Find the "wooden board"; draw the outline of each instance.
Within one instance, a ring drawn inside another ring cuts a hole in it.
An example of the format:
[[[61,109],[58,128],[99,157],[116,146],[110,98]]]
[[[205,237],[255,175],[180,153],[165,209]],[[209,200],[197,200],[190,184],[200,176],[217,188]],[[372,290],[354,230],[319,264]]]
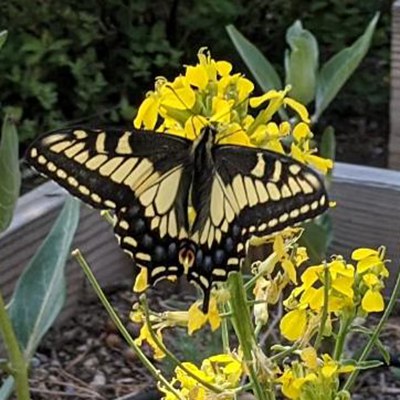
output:
[[[390,110],[390,127],[389,150],[389,168],[400,170],[400,0],[396,0],[392,6],[392,32],[391,55],[391,87]]]

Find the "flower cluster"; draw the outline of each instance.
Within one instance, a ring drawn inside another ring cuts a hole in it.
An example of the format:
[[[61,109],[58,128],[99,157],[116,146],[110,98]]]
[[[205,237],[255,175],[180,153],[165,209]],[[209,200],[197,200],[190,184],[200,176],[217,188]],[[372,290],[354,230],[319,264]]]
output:
[[[216,398],[227,399],[235,399],[235,390],[239,385],[244,372],[243,363],[237,355],[231,354],[218,354],[203,360],[201,368],[189,362],[184,362],[181,367],[177,367],[175,371],[175,376],[172,380],[172,384],[177,387],[177,393],[184,399],[203,400]],[[177,396],[169,391],[160,384],[159,388],[165,395],[164,399],[169,400],[175,400]],[[218,396],[215,391],[224,393]],[[209,385],[202,384],[198,381],[200,381]]]
[[[349,318],[353,316],[364,316],[369,313],[382,311],[385,307],[381,292],[384,287],[384,279],[388,277],[388,271],[385,265],[384,254],[383,250],[361,248],[352,252],[352,259],[358,263],[354,265],[346,262],[341,256],[335,256],[331,262],[309,267],[304,271],[301,277],[302,284],[294,289],[284,303],[289,311],[282,319],[280,323],[281,332],[285,338],[291,341],[302,340],[307,342],[318,328],[324,307],[326,308],[327,317],[326,322],[326,335],[330,330],[332,319],[338,317]]]
[[[350,364],[346,365],[332,359],[328,354],[324,354],[319,358],[316,351],[313,347],[307,347],[300,351],[300,360],[296,360],[285,366],[282,374],[277,380],[282,386],[282,392],[288,399],[299,400],[313,400],[338,399],[350,399],[350,394],[339,389],[339,380],[340,374],[348,373],[354,371],[355,366]]]

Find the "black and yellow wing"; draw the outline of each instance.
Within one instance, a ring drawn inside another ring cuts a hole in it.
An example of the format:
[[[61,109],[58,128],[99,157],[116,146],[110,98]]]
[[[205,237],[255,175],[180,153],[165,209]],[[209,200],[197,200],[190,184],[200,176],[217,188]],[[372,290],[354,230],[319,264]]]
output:
[[[191,180],[191,169],[190,150],[192,142],[176,136],[145,131],[111,129],[106,131],[96,129],[77,128],[56,131],[45,135],[34,143],[27,153],[27,159],[37,170],[54,180],[74,195],[98,209],[112,209],[116,216],[115,233],[123,249],[134,257],[138,265],[149,268],[149,282],[153,283],[161,277],[178,276],[182,274],[182,267],[179,263],[178,255],[180,241],[188,235],[187,209],[189,188]]]
[[[226,280],[229,272],[239,270],[241,262],[245,256],[245,246],[251,236],[262,236],[270,234],[317,216],[328,208],[328,198],[321,179],[315,171],[289,157],[273,152],[257,148],[234,146],[229,145],[221,146],[215,145],[212,152],[214,171],[207,190],[197,196],[207,196],[200,202],[204,205],[198,211],[198,215],[194,225],[192,239],[199,245],[194,265],[189,271],[188,278],[198,284],[207,296],[213,282]]]

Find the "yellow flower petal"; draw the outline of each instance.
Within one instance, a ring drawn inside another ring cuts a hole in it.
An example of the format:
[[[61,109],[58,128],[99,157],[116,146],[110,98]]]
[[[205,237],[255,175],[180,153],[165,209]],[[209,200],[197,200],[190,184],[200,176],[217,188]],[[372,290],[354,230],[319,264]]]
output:
[[[282,97],[282,93],[278,91],[274,90],[270,90],[262,96],[254,97],[249,100],[249,103],[252,108],[256,108],[267,101],[275,98]]]
[[[285,154],[284,148],[279,140],[270,140],[263,146],[262,147],[268,150],[270,150],[280,154]]]
[[[188,66],[186,69],[186,73],[185,75],[189,83],[194,86],[202,90],[204,90],[205,89],[207,85],[209,80],[206,69],[201,65],[198,65],[194,66]]]
[[[163,86],[162,92],[162,96],[160,102],[160,106],[171,108],[178,110],[190,110],[194,106],[196,99],[196,95],[193,89],[189,86],[178,88],[174,88],[171,84],[167,84]]]
[[[297,284],[297,279],[296,270],[294,264],[288,259],[283,259],[281,263],[284,270],[287,274],[291,282],[292,282],[295,284]]]
[[[279,128],[280,134],[283,136],[285,136],[289,134],[291,130],[291,126],[289,122],[288,121],[284,121],[280,123]]]
[[[233,144],[239,146],[252,146],[252,145],[248,136],[241,128],[238,124],[230,124],[228,128],[219,134],[218,139],[218,144]]]
[[[199,307],[199,302],[194,302],[191,306],[188,311],[188,331],[189,335],[191,335],[197,330],[204,326],[207,321],[207,315],[202,312]]]
[[[377,250],[368,248],[361,248],[354,250],[351,255],[351,258],[356,261],[366,258],[373,255],[378,256],[379,256],[379,252]]]
[[[330,170],[333,168],[333,162],[332,160],[323,158],[315,155],[309,154],[307,154],[305,158],[306,163],[312,166],[320,171],[324,174],[325,174]]]
[[[135,339],[135,344],[139,345],[140,347],[145,340],[148,344],[153,350],[155,359],[161,359],[165,357],[165,353],[159,348],[157,344],[152,337],[149,329],[146,323],[141,328],[139,337]],[[157,331],[157,335],[160,340],[162,342],[162,338],[161,331]]]
[[[288,105],[291,108],[299,115],[303,122],[310,123],[309,115],[306,107],[300,103],[288,97],[284,99],[284,104]]]
[[[212,296],[210,300],[209,309],[209,311],[207,315],[212,331],[214,331],[219,328],[221,323],[221,319],[219,313],[216,299]]]
[[[362,278],[363,280],[369,288],[371,288],[376,285],[380,283],[380,281],[376,275],[372,273],[368,273],[364,275],[363,276]]]
[[[151,95],[145,99],[140,106],[136,117],[134,120],[134,128],[138,129],[143,126],[145,129],[152,130],[154,129],[157,122],[158,116],[159,99],[155,95]]]
[[[248,98],[250,94],[254,89],[254,84],[250,81],[249,80],[242,77],[239,77],[236,84],[237,90],[237,95],[238,99],[237,99],[239,103],[243,102],[246,98]]]
[[[307,347],[307,348],[302,349],[300,355],[306,366],[308,368],[312,370],[316,369],[318,366],[317,352],[316,351],[313,347]]]
[[[147,268],[141,268],[140,271],[135,280],[135,283],[133,289],[134,292],[140,293],[144,291],[149,287],[148,280],[148,272]]]
[[[326,378],[330,378],[337,372],[338,368],[338,366],[333,362],[323,366],[321,371],[322,375]]]
[[[360,275],[361,274],[368,270],[381,265],[383,263],[382,262],[378,256],[373,255],[368,257],[367,257],[360,260],[357,264],[357,271]]]
[[[293,310],[289,312],[281,319],[280,324],[280,329],[281,333],[284,337],[290,341],[295,341],[301,338],[303,335],[307,326],[307,315],[306,310],[296,309],[298,310]]]
[[[299,142],[306,139],[310,138],[312,135],[309,127],[310,126],[303,122],[300,122],[294,127],[293,132],[292,134],[296,141]]]
[[[291,157],[298,161],[302,163],[305,163],[305,157],[301,149],[294,143],[292,143],[291,148]]]
[[[335,279],[332,282],[331,286],[336,290],[347,297],[352,299],[354,295],[353,287],[354,281],[355,280],[351,277],[340,276]]]
[[[384,310],[384,301],[383,297],[381,293],[377,291],[373,291],[369,289],[365,294],[362,300],[361,304],[364,311],[369,312],[380,312]]]
[[[223,77],[224,76],[229,75],[232,70],[232,64],[226,61],[217,61],[216,64],[217,71],[219,75]]]

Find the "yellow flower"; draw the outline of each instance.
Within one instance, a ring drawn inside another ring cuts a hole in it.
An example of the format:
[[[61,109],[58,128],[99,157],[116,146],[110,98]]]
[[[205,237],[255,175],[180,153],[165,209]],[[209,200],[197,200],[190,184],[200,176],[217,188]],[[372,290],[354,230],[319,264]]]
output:
[[[202,361],[201,369],[189,362],[183,362],[181,367],[175,368],[175,376],[172,380],[171,384],[175,387],[178,382],[179,386],[178,393],[185,399],[207,400],[220,398],[226,400],[235,398],[233,390],[239,386],[244,372],[242,360],[233,354],[217,354]],[[201,384],[199,380],[203,381],[218,387],[224,390],[219,396]],[[160,389],[166,394],[166,399],[172,399],[167,388]],[[191,375],[187,374],[186,370],[190,371]]]
[[[294,341],[298,340],[303,336],[305,331],[307,327],[307,311],[304,309],[297,309],[290,311],[284,315],[280,322],[280,329],[281,333],[286,339],[290,341]]]
[[[372,312],[380,312],[384,310],[384,300],[382,295],[379,291],[375,291],[371,289],[368,289],[364,295],[363,299],[361,304],[364,311],[369,313]]]
[[[141,268],[140,271],[135,280],[135,285],[134,283],[133,291],[137,293],[140,293],[144,291],[148,288],[149,284],[148,283],[148,272],[147,268]]]
[[[219,328],[221,321],[218,310],[217,302],[214,296],[210,297],[209,310],[207,314],[203,313],[200,308],[201,302],[196,302],[192,304],[188,311],[188,331],[189,335],[202,327],[209,321],[212,331],[214,331]]]
[[[141,346],[145,340],[152,349],[153,349],[154,353],[154,358],[157,359],[161,359],[165,357],[165,354],[157,344],[151,335],[149,328],[147,324],[144,324],[141,329],[140,332],[139,337],[138,337],[134,340],[136,345]],[[159,338],[160,342],[162,342],[162,338],[161,329],[156,332],[158,338]]]

